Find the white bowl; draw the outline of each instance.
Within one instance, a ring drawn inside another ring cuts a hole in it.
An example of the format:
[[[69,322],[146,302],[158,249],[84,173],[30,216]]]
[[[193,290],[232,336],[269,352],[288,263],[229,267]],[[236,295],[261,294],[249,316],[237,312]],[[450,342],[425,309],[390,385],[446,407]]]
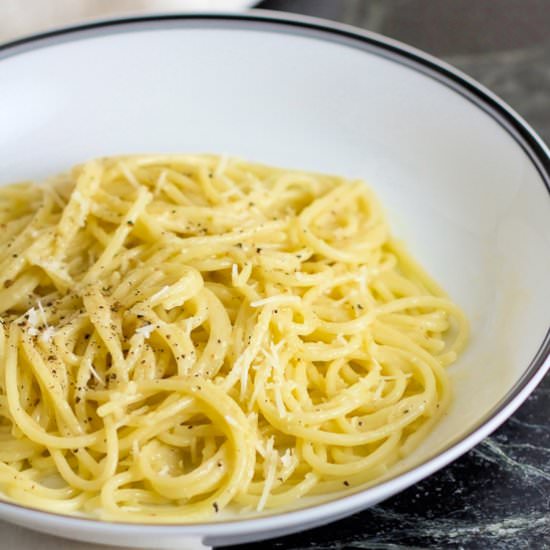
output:
[[[33,529],[82,540],[149,548],[185,547],[185,543],[228,544],[280,535],[331,521],[381,501],[427,476],[468,450],[505,420],[526,398],[549,367],[550,285],[550,153],[534,132],[505,104],[475,82],[445,64],[400,43],[372,34],[315,20],[257,12],[245,15],[164,16],[103,22],[29,38],[0,48],[0,178],[3,183],[53,174],[89,157],[133,152],[176,151],[224,152],[263,162],[341,174],[368,179],[385,204],[396,233],[406,239],[412,251],[466,311],[473,327],[470,346],[451,371],[456,391],[453,406],[425,443],[383,482],[351,495],[334,497],[330,502],[308,501],[306,508],[262,517],[207,524],[163,526],[112,524],[31,510],[9,503],[0,503],[0,517]]]

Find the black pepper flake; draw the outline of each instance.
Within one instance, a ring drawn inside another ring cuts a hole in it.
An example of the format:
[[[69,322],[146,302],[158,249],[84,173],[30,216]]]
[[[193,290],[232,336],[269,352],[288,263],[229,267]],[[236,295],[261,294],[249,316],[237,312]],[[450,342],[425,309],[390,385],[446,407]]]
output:
[[[214,501],[213,506],[213,507],[215,511],[215,513],[218,513],[219,511],[219,507],[216,501],[215,503]]]
[[[349,481],[345,480],[344,479],[343,484],[347,487],[351,486],[350,485]]]
[[[75,403],[78,403],[76,404],[80,403],[81,399],[79,396],[76,396],[75,399]]]
[[[14,258],[17,258],[18,256],[18,254],[12,254],[13,259]]]
[[[127,225],[132,226],[134,225],[134,221],[130,220],[128,220],[127,223]]]

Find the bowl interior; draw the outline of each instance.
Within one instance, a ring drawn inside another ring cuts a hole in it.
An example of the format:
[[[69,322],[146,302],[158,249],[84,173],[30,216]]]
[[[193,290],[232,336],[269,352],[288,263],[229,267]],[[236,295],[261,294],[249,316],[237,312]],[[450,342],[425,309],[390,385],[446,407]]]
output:
[[[467,432],[492,410],[522,375],[541,344],[550,323],[550,199],[539,172],[513,136],[487,112],[449,86],[390,57],[386,52],[333,37],[326,41],[318,31],[282,29],[275,24],[187,20],[93,29],[74,37],[66,34],[38,49],[25,47],[15,56],[8,49],[0,63],[0,183],[43,177],[95,156],[140,152],[222,152],[276,165],[331,172],[367,180],[383,201],[396,234],[406,240],[411,251],[465,310],[472,324],[472,342],[451,371],[456,395],[450,411],[425,442],[397,468],[415,466]]]

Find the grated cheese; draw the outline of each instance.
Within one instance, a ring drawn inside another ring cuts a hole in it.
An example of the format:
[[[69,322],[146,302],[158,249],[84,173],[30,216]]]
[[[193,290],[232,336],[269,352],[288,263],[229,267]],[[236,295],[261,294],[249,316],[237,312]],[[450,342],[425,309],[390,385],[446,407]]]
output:
[[[150,337],[151,333],[155,330],[155,326],[151,324],[147,324],[140,327],[136,329],[135,333],[140,335],[147,339]]]
[[[38,314],[35,308],[31,307],[24,315],[27,317],[28,323],[31,327],[35,327],[39,324]]]
[[[276,383],[265,385],[274,390],[276,407],[281,418],[287,417],[287,411],[284,405],[281,391],[281,387],[284,383],[284,369],[281,362],[279,351],[284,344],[283,339],[276,345],[272,340],[269,346],[269,350],[262,348],[262,353],[268,361]]]
[[[280,457],[280,460],[284,469],[286,470],[290,468],[295,464],[296,458],[291,449],[287,449],[284,454]]]
[[[45,342],[50,342],[52,338],[55,333],[55,329],[52,327],[50,327],[47,321],[47,317],[40,299],[38,299],[37,302],[38,309],[40,313],[42,321],[46,328],[45,331],[41,334],[40,339]]]
[[[55,328],[51,326],[47,326],[47,327],[42,333],[40,336],[40,340],[44,341],[45,342],[50,342],[55,334]]]
[[[257,511],[262,511],[272,490],[276,477],[277,466],[279,461],[279,456],[277,451],[274,447],[274,439],[272,435],[269,439],[266,446],[266,455],[264,465],[264,476],[265,480],[261,496],[258,502]]]

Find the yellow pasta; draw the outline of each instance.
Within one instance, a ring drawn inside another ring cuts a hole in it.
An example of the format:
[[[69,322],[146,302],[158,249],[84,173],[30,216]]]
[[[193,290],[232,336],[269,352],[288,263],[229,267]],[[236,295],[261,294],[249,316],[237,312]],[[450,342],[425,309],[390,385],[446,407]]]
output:
[[[446,369],[465,345],[468,329],[466,318],[391,236],[386,219],[372,191],[360,181],[267,167],[231,158],[203,155],[153,155],[97,159],[43,184],[21,183],[0,188],[0,488],[5,499],[54,512],[85,515],[111,521],[174,523],[223,518],[223,510],[258,511],[286,508],[305,495],[326,494],[361,485],[383,475],[394,462],[411,451],[437,421],[451,400]]]

